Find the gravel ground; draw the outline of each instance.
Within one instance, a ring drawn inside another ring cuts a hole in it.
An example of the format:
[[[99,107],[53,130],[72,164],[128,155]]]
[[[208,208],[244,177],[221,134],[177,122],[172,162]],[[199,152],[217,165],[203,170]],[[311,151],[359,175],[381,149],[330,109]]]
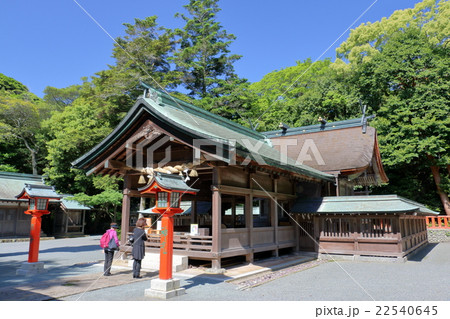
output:
[[[44,262],[44,266],[47,272],[33,277],[26,277],[16,276],[16,270],[20,267],[22,263],[28,261],[29,242],[24,242],[0,243],[0,287],[22,284],[28,282],[48,280],[64,277],[95,272],[99,272],[99,267],[95,264],[100,261],[104,261],[104,254],[99,245],[100,236],[90,236],[84,237],[49,240],[41,240],[40,245],[39,261]]]
[[[437,300],[450,301],[450,278],[448,271],[450,264],[450,242],[440,244],[430,244],[410,260],[404,263],[376,262],[362,262],[344,261],[323,263],[315,267],[292,273],[264,283],[249,289],[241,290],[238,285],[232,283],[224,282],[222,277],[215,277],[214,275],[190,277],[177,274],[173,277],[181,279],[181,285],[186,288],[186,294],[169,300],[174,301],[250,301],[332,301],[387,301],[391,300],[406,301],[433,301]],[[79,300],[121,300],[125,301],[140,300],[152,300],[144,296],[144,290],[150,287],[150,280],[145,280],[135,283],[87,292]],[[74,295],[61,300],[76,300],[80,295]]]

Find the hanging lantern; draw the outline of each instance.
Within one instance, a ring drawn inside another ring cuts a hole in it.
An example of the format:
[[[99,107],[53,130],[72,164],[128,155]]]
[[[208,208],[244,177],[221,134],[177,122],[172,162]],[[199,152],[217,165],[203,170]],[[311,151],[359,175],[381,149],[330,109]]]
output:
[[[198,172],[194,169],[193,168],[189,174],[190,177],[198,177]]]
[[[146,181],[144,176],[142,175],[140,175],[138,182],[138,184],[146,184]]]

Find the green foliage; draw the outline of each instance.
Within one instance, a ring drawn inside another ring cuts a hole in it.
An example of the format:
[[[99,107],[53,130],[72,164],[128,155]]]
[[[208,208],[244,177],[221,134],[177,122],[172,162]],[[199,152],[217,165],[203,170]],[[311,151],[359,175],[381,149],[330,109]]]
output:
[[[90,207],[94,207],[101,213],[105,214],[112,220],[116,222],[119,217],[117,208],[122,204],[122,194],[119,190],[119,182],[122,181],[121,179],[116,177],[102,176],[103,177],[97,176],[93,178],[93,183],[96,189],[102,191],[98,193],[93,195],[88,195],[84,193],[80,193],[76,194],[72,197],[68,197],[67,199],[76,201],[82,204]]]
[[[117,38],[113,51],[113,56],[116,60],[116,64],[106,71],[99,73],[101,81],[96,81],[96,85],[102,87],[102,97],[118,99],[128,97],[127,102],[132,104],[139,95],[142,94],[142,89],[139,84],[142,81],[158,88],[174,88],[179,82],[180,74],[172,70],[168,61],[168,57],[174,49],[175,43],[171,31],[163,27],[158,26],[156,20],[157,16],[153,16],[143,19],[135,19],[135,24],[124,23],[126,36]]]
[[[384,18],[374,23],[363,23],[357,28],[351,31],[349,38],[344,42],[340,46],[336,51],[340,59],[348,60],[350,65],[369,61],[372,57],[377,55],[388,41],[392,35],[403,29],[410,27],[420,28],[422,32],[428,36],[431,44],[443,44],[448,43],[450,32],[450,25],[448,22],[450,18],[450,3],[446,0],[425,0],[416,4],[413,9],[396,10],[389,18]],[[339,66],[344,67],[344,64],[338,63]]]
[[[384,163],[389,166],[395,166],[403,163],[428,162],[427,155],[437,158],[442,166],[450,162],[448,153],[450,141],[450,119],[449,115],[450,105],[447,91],[450,85],[450,77],[448,73],[450,66],[450,52],[444,48],[431,44],[428,37],[415,28],[408,28],[404,31],[395,33],[384,46],[380,54],[362,66],[364,77],[370,79],[369,83],[377,83],[372,94],[379,95],[380,105],[371,106],[377,110],[377,117],[374,123],[378,131]]]
[[[204,98],[217,96],[218,92],[213,91],[220,86],[221,82],[235,76],[234,71],[233,63],[241,57],[238,55],[230,55],[229,47],[235,36],[226,32],[220,24],[215,19],[216,15],[220,10],[216,0],[190,0],[189,4],[184,6],[190,15],[177,13],[175,17],[181,17],[186,23],[183,29],[178,29],[174,30],[174,34],[179,37],[179,43],[180,47],[174,54],[172,60],[176,65],[177,70],[182,73],[182,82],[184,86],[189,92],[189,96]]]
[[[78,98],[73,104],[68,106],[61,113],[56,113],[48,120],[43,123],[48,135],[46,135],[48,152],[47,160],[49,161],[49,165],[45,170],[52,185],[54,185],[59,191],[67,193],[82,192],[88,192],[93,189],[90,178],[86,177],[84,172],[71,167],[71,162],[81,156],[88,151],[110,133],[112,129],[109,115],[106,110],[108,109],[108,103],[100,101],[96,99]]]
[[[378,115],[372,123],[377,129],[383,162],[390,178],[390,185],[381,189],[376,189],[374,193],[397,193],[426,204],[435,209],[439,207],[436,192],[431,191],[436,189],[430,170],[431,164],[441,167],[441,189],[448,193],[449,185],[445,172],[450,161],[449,157],[450,127],[448,89],[450,85],[448,72],[450,59],[448,47],[448,24],[450,13],[449,2],[425,0],[411,9],[397,11],[387,19],[371,24],[364,24],[353,31],[348,39],[337,51],[340,58],[332,66],[333,70],[342,75],[358,90],[361,98],[369,107],[369,112]],[[411,173],[409,179],[405,175]],[[342,60],[349,60],[347,64]]]
[[[13,165],[7,164],[0,164],[0,171],[5,172],[19,172],[19,170],[12,166]]]
[[[55,110],[61,111],[67,106],[73,103],[80,95],[82,87],[81,85],[72,85],[68,87],[60,89],[48,86],[44,90],[45,95],[43,99],[47,104],[55,106]]]
[[[0,95],[4,95],[6,93],[17,95],[19,95],[28,92],[28,88],[26,86],[14,79],[4,75],[4,74],[0,73]]]
[[[33,174],[38,174],[38,170],[39,154],[42,159],[45,155],[45,148],[43,148],[43,142],[40,138],[41,130],[41,121],[48,117],[50,113],[49,107],[34,95],[28,92],[24,92],[20,94],[11,94],[11,91],[3,91],[0,95],[0,135],[3,146],[21,143],[20,148],[26,149],[28,152],[30,167]],[[14,167],[22,161],[18,163],[11,162],[5,163]],[[18,150],[8,150],[8,153],[16,153]]]
[[[292,127],[306,125],[316,124],[319,116],[330,121],[347,119],[359,115],[360,111],[358,96],[356,91],[344,81],[345,76],[331,69],[331,62],[327,60],[314,62],[308,59],[291,67],[269,73],[261,81],[251,84],[250,89],[259,96],[258,104],[259,112],[259,130],[272,130],[277,129],[280,121]]]

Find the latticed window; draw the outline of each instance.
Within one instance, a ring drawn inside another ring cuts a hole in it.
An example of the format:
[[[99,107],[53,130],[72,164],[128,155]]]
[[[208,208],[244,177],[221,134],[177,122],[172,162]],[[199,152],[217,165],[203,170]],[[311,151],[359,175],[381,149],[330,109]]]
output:
[[[363,237],[373,238],[374,237],[390,237],[393,233],[392,226],[393,222],[392,218],[361,218],[361,232]]]
[[[324,236],[335,237],[350,237],[352,230],[352,223],[351,219],[343,218],[327,218],[323,220],[323,228]]]
[[[168,193],[164,192],[159,192],[158,194],[158,198],[157,207],[167,207],[168,205],[167,206],[168,197]]]
[[[179,203],[180,193],[171,193],[170,202],[170,207],[175,208],[179,208]]]
[[[47,199],[37,199],[37,210],[46,210],[47,206]]]

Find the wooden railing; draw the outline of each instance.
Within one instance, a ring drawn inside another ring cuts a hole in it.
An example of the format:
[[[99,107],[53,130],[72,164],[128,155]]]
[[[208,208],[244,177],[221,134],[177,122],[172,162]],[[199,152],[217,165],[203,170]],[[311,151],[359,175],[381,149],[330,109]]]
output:
[[[194,236],[182,234],[176,234],[175,232],[173,239],[173,247],[174,251],[178,250],[191,251],[212,252],[212,236]],[[160,248],[160,234],[151,234],[147,236],[149,240],[145,243],[147,247],[154,248]]]
[[[427,228],[432,229],[450,229],[450,216],[427,216],[426,218]]]

